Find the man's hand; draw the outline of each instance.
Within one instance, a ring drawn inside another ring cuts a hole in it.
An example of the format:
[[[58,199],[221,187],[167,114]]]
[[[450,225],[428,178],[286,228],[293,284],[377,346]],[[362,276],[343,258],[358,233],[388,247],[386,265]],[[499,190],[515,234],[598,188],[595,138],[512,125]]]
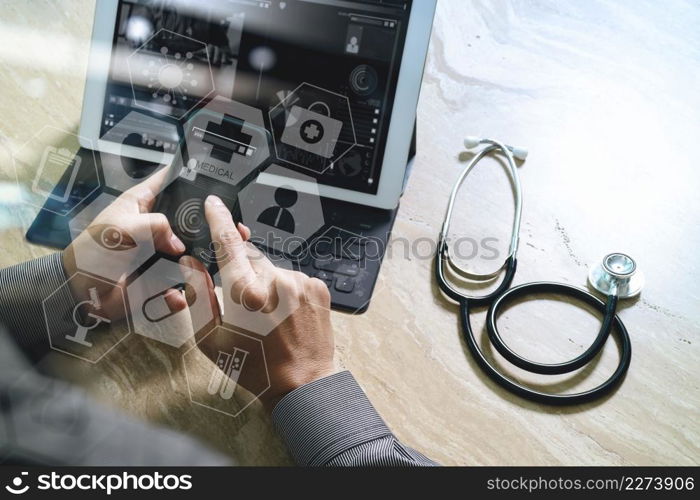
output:
[[[107,271],[112,275],[120,276],[116,287],[107,284],[80,274],[70,281],[71,290],[76,301],[90,300],[89,288],[96,287],[106,316],[113,320],[122,319],[124,315],[123,301],[119,288],[123,289],[129,270],[117,268],[122,264],[116,257],[120,250],[134,248],[138,246],[153,247],[155,251],[175,257],[182,255],[186,247],[173,232],[165,215],[158,213],[150,213],[157,195],[167,174],[167,169],[163,169],[140,184],[125,192],[95,218],[85,231],[79,235],[63,253],[63,264],[66,274],[69,278],[87,267],[97,267],[93,269],[87,269],[92,275],[105,276]],[[178,311],[187,306],[178,290],[170,290],[164,297],[173,312]],[[86,262],[75,262],[78,258],[90,261],[91,265],[85,266]]]
[[[322,281],[308,277],[301,273],[277,268],[251,244],[246,241],[250,236],[250,231],[241,224],[235,226],[230,212],[219,198],[210,195],[205,204],[206,218],[211,229],[212,241],[218,242],[220,250],[217,254],[223,288],[224,300],[243,305],[248,310],[261,312],[262,322],[266,313],[273,319],[275,310],[283,303],[289,301],[299,305],[290,316],[272,329],[271,333],[262,338],[271,386],[260,398],[270,412],[282,397],[298,387],[335,373],[334,356],[334,342],[330,318],[330,293]],[[225,344],[231,341],[230,337],[215,331],[200,342],[200,348],[211,359],[215,361],[219,351],[232,352],[236,346]],[[240,383],[245,386],[245,381],[241,378]]]

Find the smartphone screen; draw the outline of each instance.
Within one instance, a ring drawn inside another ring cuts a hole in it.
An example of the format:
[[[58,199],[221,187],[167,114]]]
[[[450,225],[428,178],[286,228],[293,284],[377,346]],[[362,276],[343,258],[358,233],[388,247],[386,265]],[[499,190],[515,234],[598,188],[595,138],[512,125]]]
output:
[[[211,233],[205,217],[204,202],[209,195],[217,195],[234,215],[234,220],[240,220],[237,200],[241,187],[251,182],[265,165],[269,158],[270,136],[262,123],[258,123],[257,110],[220,97],[210,102],[206,107],[198,111],[188,120],[179,149],[172,164],[167,186],[156,199],[155,210],[166,215],[175,234],[185,243],[188,253],[202,261],[213,272],[216,268],[216,245],[212,243]]]

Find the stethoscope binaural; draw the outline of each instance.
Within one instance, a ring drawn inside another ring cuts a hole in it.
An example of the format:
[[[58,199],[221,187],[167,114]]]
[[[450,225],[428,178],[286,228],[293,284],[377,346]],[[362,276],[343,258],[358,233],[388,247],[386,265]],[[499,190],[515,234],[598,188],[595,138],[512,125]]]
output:
[[[515,158],[524,161],[528,154],[526,150],[509,146],[493,140],[470,137],[464,141],[468,150],[485,145],[471,160],[460,175],[451,193],[439,239],[435,267],[437,281],[441,290],[450,298],[459,304],[461,326],[468,348],[483,371],[495,382],[512,393],[535,402],[556,405],[568,405],[588,403],[609,393],[622,381],[629,367],[631,359],[631,342],[626,328],[616,313],[618,299],[633,297],[640,293],[644,280],[633,259],[623,253],[613,253],[606,256],[601,263],[592,269],[588,277],[590,285],[608,298],[605,303],[584,289],[560,283],[546,282],[534,282],[510,288],[516,269],[522,210],[522,193]],[[477,274],[464,269],[452,258],[447,239],[457,196],[468,175],[483,158],[494,152],[501,152],[507,160],[510,179],[515,192],[515,213],[508,256],[497,271],[487,274]],[[499,333],[497,319],[503,307],[522,297],[542,293],[558,294],[578,299],[599,310],[603,315],[602,325],[595,340],[584,353],[566,362],[547,364],[531,361],[519,355],[507,346]],[[510,363],[532,373],[550,375],[570,373],[588,364],[601,351],[613,330],[617,333],[621,346],[619,366],[603,384],[589,390],[572,394],[556,394],[539,391],[525,386],[505,375],[484,355],[474,334],[470,319],[471,308],[489,305],[486,322],[489,339],[497,351]],[[457,277],[466,281],[485,283],[494,281],[503,273],[501,284],[492,292],[479,297],[470,295],[456,288],[446,273],[447,269]]]

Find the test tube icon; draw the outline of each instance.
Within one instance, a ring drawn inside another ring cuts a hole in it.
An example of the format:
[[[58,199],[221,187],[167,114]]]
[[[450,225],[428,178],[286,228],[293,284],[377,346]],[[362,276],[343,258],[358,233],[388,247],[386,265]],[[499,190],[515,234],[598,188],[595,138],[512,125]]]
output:
[[[249,352],[235,347],[234,353],[230,354],[225,352],[219,351],[216,362],[216,367],[213,369],[207,390],[208,394],[215,395],[218,393],[222,399],[227,400],[232,398],[238,383],[239,378],[245,361]]]

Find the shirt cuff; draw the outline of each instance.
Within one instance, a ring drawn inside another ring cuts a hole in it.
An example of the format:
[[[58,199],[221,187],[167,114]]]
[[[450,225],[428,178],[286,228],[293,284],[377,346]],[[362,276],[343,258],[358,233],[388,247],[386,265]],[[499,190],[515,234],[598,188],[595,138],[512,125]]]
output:
[[[364,443],[392,435],[390,431],[349,371],[345,371],[318,380],[298,388],[284,397],[273,410],[272,417],[274,423],[298,464],[308,466],[322,466],[341,453]]]
[[[52,331],[58,332],[74,330],[75,326],[72,322],[72,311],[76,303],[66,283],[67,279],[62,263],[62,253],[55,253],[50,255],[14,266],[0,271],[3,283],[0,293],[0,318],[17,342],[33,359],[37,359],[50,349],[46,321],[47,317],[52,319]]]

